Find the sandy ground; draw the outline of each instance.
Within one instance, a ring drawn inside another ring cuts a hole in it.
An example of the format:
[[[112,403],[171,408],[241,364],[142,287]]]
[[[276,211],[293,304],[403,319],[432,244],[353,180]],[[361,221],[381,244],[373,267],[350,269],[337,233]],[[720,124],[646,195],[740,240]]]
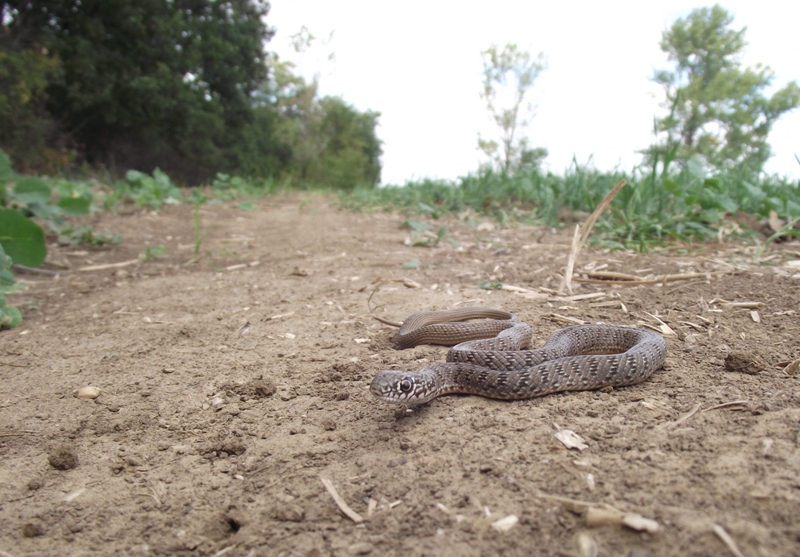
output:
[[[444,219],[449,234],[433,247],[413,247],[398,215],[349,213],[325,197],[289,195],[264,199],[247,212],[230,203],[205,206],[200,214],[205,234],[200,261],[191,265],[194,243],[190,205],[170,206],[157,213],[132,208],[92,217],[94,227],[124,235],[124,244],[105,248],[65,247],[51,249],[49,269],[66,269],[59,277],[19,274],[32,288],[11,298],[25,313],[22,327],[0,333],[0,555],[200,555],[204,556],[453,555],[592,555],[592,543],[600,556],[787,556],[800,554],[800,373],[791,376],[777,364],[800,358],[800,247],[794,242],[770,247],[765,264],[754,265],[754,248],[730,243],[667,250],[659,256],[585,249],[576,270],[601,269],[658,278],[668,274],[706,273],[693,280],[625,286],[579,282],[571,300],[546,295],[558,287],[568,253],[569,231],[521,226],[494,229],[487,223]],[[466,304],[504,308],[532,325],[537,346],[570,319],[626,325],[669,325],[667,365],[644,384],[614,390],[557,394],[514,403],[469,396],[446,396],[413,410],[382,403],[367,391],[372,376],[381,369],[416,369],[445,358],[446,348],[428,346],[396,352],[389,341],[395,330],[372,319],[371,313],[397,322],[419,309],[444,309]],[[586,518],[610,507],[646,519],[647,532],[616,524],[589,529]],[[148,244],[167,248],[158,260],[92,271],[80,268],[135,260]],[[589,447],[569,450],[553,436],[564,428],[578,433]],[[342,514],[321,478],[364,520],[358,523]],[[487,291],[477,287],[485,280],[501,281],[529,292]],[[96,399],[75,398],[72,392],[88,385],[102,390]],[[723,302],[758,302],[756,309]]]

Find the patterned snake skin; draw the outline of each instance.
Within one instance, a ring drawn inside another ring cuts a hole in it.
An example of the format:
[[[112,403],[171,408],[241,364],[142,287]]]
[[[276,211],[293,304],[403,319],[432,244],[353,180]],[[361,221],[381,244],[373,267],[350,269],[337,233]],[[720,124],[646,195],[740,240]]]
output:
[[[665,361],[667,347],[663,336],[649,330],[607,325],[581,325],[565,328],[553,334],[541,349],[528,349],[532,333],[530,326],[518,320],[513,314],[497,309],[473,307],[452,310],[417,312],[405,320],[395,339],[398,348],[407,348],[425,343],[454,346],[447,355],[447,363],[432,365],[415,372],[391,370],[378,372],[369,390],[384,401],[412,405],[425,403],[441,395],[457,393],[470,394],[505,400],[525,399],[562,391],[585,390],[632,385],[648,379]],[[491,320],[465,323],[459,321],[481,318]]]

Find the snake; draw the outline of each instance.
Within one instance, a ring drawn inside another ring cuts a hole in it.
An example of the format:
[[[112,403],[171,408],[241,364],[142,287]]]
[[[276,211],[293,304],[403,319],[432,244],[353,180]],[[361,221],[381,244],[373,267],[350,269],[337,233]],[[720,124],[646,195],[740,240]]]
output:
[[[520,400],[566,391],[589,390],[633,385],[646,380],[665,363],[667,344],[662,335],[649,329],[602,324],[585,324],[566,327],[553,334],[541,348],[531,349],[532,328],[512,313],[497,309],[480,307],[465,307],[448,310],[415,312],[403,322],[393,342],[399,350],[425,344],[452,346],[447,355],[446,363],[433,364],[417,371],[389,370],[379,371],[371,383],[370,391],[384,402],[420,405],[446,394],[467,394],[502,400]]]

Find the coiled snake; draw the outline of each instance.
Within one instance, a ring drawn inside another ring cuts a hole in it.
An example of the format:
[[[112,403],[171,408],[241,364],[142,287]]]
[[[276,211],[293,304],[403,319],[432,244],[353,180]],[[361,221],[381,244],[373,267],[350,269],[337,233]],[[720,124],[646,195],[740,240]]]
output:
[[[551,336],[541,349],[528,349],[532,333],[530,326],[518,320],[514,314],[496,309],[471,307],[451,310],[417,312],[405,320],[395,339],[398,348],[407,348],[422,344],[456,345],[448,353],[446,363],[432,365],[415,372],[392,370],[380,371],[371,383],[370,391],[384,401],[412,405],[425,403],[441,395],[457,393],[470,394],[505,400],[525,399],[562,391],[585,390],[632,385],[648,379],[666,361],[666,342],[662,336],[649,330],[607,325],[581,325],[564,328]],[[490,320],[464,323],[459,321],[481,318]]]

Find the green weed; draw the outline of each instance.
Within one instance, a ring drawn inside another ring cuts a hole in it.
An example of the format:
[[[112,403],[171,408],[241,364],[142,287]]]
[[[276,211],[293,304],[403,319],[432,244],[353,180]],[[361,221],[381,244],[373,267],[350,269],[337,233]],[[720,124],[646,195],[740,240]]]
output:
[[[191,196],[194,202],[193,221],[195,237],[195,244],[193,261],[198,261],[202,242],[205,236],[205,232],[202,231],[199,215],[200,206],[208,201],[208,197],[201,193],[198,188],[193,188]]]
[[[409,217],[423,215],[436,219],[445,214],[456,215],[469,211],[490,217],[501,223],[516,221],[555,225],[566,212],[589,214],[620,179],[625,178],[629,185],[622,189],[596,226],[594,241],[608,247],[630,247],[640,250],[647,250],[657,245],[678,241],[686,243],[715,240],[721,232],[730,233],[731,227],[725,228],[729,216],[740,211],[766,218],[773,209],[787,222],[800,217],[800,186],[782,177],[753,175],[742,171],[708,176],[700,161],[692,159],[680,171],[669,171],[671,160],[655,161],[652,167],[636,169],[633,173],[599,171],[574,161],[562,176],[533,170],[509,176],[486,170],[462,178],[454,182],[426,180],[381,188],[339,193],[340,204],[350,209],[363,211],[376,210],[399,211]]]
[[[114,197],[117,199],[126,197],[132,199],[136,206],[158,209],[164,205],[178,203],[182,199],[181,192],[172,182],[167,174],[156,168],[151,176],[135,170],[128,170],[125,181],[117,182],[116,189],[119,193]]]
[[[156,261],[159,257],[165,253],[165,247],[161,245],[156,246],[146,245],[145,250],[139,257],[140,260],[145,261]]]

